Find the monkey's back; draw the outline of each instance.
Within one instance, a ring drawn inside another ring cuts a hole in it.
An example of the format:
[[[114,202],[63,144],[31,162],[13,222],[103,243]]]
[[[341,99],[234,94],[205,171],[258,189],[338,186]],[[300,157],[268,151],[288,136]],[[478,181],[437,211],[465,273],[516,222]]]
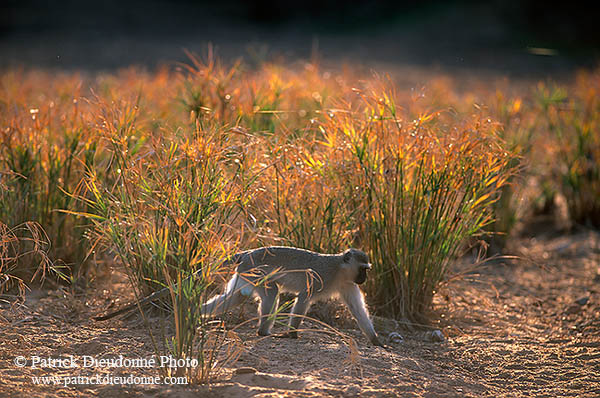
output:
[[[276,283],[281,290],[297,294],[304,291],[310,291],[312,295],[329,294],[322,290],[323,281],[330,281],[337,273],[341,259],[341,255],[331,254],[322,254],[299,248],[279,246],[270,246],[238,253],[232,257],[232,262],[238,264],[237,269],[238,273],[270,275],[269,280]]]

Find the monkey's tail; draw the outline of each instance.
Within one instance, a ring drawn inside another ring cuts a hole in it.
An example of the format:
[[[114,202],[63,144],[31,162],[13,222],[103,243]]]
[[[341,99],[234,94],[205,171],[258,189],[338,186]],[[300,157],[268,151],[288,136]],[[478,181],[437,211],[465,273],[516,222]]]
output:
[[[169,292],[169,288],[164,288],[159,290],[142,299],[138,302],[134,302],[116,311],[100,316],[93,318],[97,321],[102,321],[110,319],[117,316],[131,311],[138,306],[142,306],[149,302],[153,302],[162,298],[166,296]]]
[[[236,273],[228,283],[225,292],[212,298],[201,306],[201,311],[202,315],[209,316],[214,316],[222,314],[241,303],[245,296],[251,296],[253,292],[254,286],[244,279],[237,273]]]
[[[213,309],[218,305],[218,299],[225,301],[224,310],[221,312],[225,312],[239,301],[241,301],[241,297],[236,296],[240,294],[250,296],[252,291],[252,285],[240,278],[238,282],[238,275],[237,272],[228,284],[225,294],[220,295],[215,297],[202,306],[202,314],[213,314],[212,310],[204,312],[204,308]],[[103,321],[131,311],[138,306],[142,306],[148,303],[156,301],[168,295],[170,290],[166,287],[153,293],[137,302],[133,302],[118,310],[101,316],[94,317],[93,319],[97,321]],[[239,261],[240,254],[236,254],[231,258],[223,261],[223,265],[231,264]],[[242,288],[242,292],[238,291]],[[214,302],[214,306],[210,304]]]

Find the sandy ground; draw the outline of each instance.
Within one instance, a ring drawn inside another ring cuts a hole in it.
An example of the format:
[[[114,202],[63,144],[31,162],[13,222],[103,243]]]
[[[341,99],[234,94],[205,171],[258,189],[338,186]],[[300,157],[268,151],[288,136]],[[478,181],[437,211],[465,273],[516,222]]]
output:
[[[600,234],[589,230],[568,235],[551,234],[514,241],[512,250],[519,258],[489,264],[442,288],[435,301],[436,325],[445,335],[444,342],[430,342],[423,333],[399,330],[405,337],[404,342],[390,345],[388,350],[370,346],[358,330],[346,328],[341,331],[357,340],[359,353],[353,353],[340,337],[309,331],[296,340],[269,338],[260,340],[255,337],[255,327],[249,324],[236,330],[245,348],[238,361],[228,367],[209,385],[167,386],[163,385],[103,386],[80,385],[74,386],[34,385],[32,376],[124,375],[157,376],[155,369],[108,368],[104,367],[86,368],[32,367],[32,356],[62,358],[72,355],[79,360],[85,355],[99,359],[112,357],[147,358],[152,356],[152,346],[142,322],[137,316],[97,323],[90,318],[104,309],[112,297],[108,289],[76,298],[59,290],[33,292],[23,304],[2,304],[0,311],[0,397],[83,397],[181,397],[204,396],[227,397],[308,397],[319,396],[360,397],[531,396],[600,396]],[[18,355],[28,359],[24,367],[17,367],[14,361]],[[151,318],[153,326],[161,321]]]

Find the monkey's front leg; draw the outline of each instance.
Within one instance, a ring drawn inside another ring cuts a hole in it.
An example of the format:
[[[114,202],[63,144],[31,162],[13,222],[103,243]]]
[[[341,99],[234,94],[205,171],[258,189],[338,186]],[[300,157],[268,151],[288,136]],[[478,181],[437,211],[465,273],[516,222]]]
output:
[[[291,338],[298,339],[298,329],[310,306],[310,300],[307,293],[300,293],[297,297],[291,312],[288,332],[284,333],[279,337],[286,338]]]
[[[341,297],[356,320],[360,328],[370,341],[374,345],[386,348],[386,346],[381,343],[370,319],[364,300],[362,293],[356,284],[350,284],[342,293]]]

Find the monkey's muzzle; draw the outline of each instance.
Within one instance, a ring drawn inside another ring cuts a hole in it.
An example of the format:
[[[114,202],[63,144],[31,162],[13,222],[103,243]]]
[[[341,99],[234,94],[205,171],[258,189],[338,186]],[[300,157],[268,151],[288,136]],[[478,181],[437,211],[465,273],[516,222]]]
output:
[[[358,273],[354,281],[355,283],[359,285],[364,283],[366,281],[367,275],[367,269],[370,269],[370,267],[361,267],[360,269],[359,267]]]

